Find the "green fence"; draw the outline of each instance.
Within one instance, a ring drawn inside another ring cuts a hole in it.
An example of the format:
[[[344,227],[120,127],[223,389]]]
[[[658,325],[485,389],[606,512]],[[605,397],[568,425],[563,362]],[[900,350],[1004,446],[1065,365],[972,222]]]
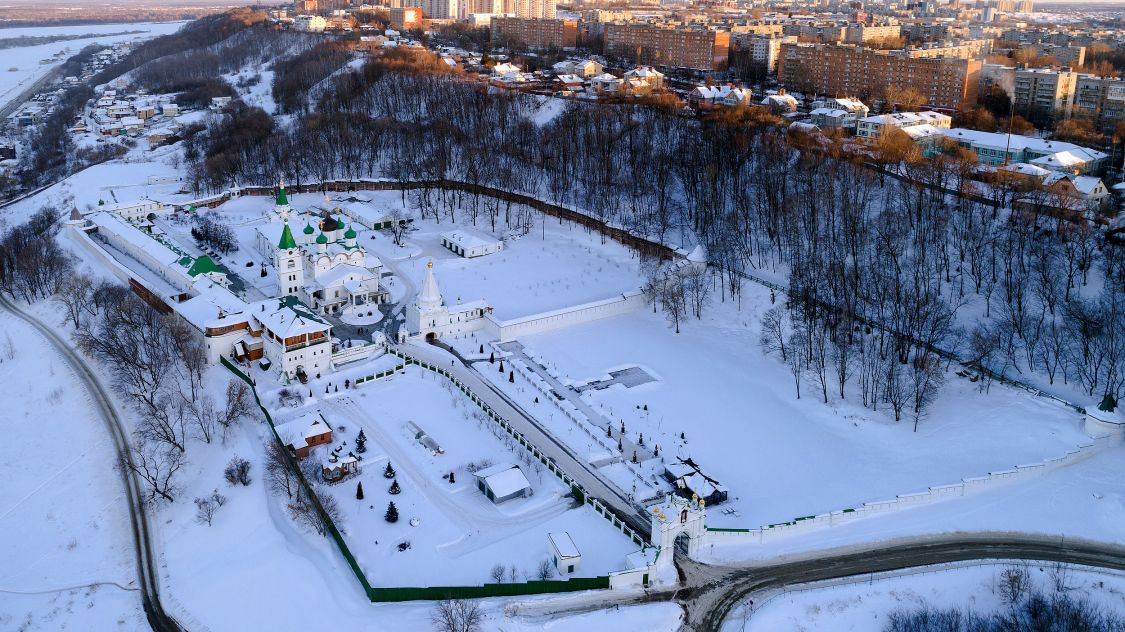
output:
[[[450,598],[460,598],[465,599],[567,592],[610,588],[608,575],[589,578],[573,578],[563,581],[531,581],[519,583],[490,583],[477,586],[372,588],[367,591],[372,601],[381,602],[394,602],[418,600],[438,600]]]
[[[589,578],[571,578],[565,581],[530,581],[521,583],[489,584],[473,586],[425,587],[372,587],[336,526],[324,511],[311,486],[301,473],[296,461],[278,435],[269,411],[262,405],[253,379],[225,357],[221,357],[221,363],[239,378],[248,384],[259,408],[267,421],[274,439],[283,449],[289,466],[320,515],[328,534],[335,543],[370,600],[374,602],[397,602],[417,600],[437,600],[451,598],[471,599],[478,598],[565,592],[610,588],[608,575]],[[392,369],[367,377],[362,381],[368,381],[392,375],[412,362],[407,358],[407,362]]]

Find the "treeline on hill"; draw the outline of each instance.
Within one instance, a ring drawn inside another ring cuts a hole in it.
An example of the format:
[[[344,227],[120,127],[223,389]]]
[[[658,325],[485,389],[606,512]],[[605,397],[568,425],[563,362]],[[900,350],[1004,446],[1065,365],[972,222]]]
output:
[[[161,51],[175,50],[145,62],[132,73],[132,81],[154,93],[180,92],[176,100],[181,106],[198,107],[207,104],[214,96],[235,96],[236,92],[221,76],[252,65],[265,65],[274,59],[313,47],[320,39],[313,34],[297,32],[276,32],[270,24],[259,19],[260,13],[242,17],[237,13],[232,16],[225,15],[207,19],[218,24],[192,45],[196,38],[189,35],[185,42],[164,43],[159,47]]]
[[[375,176],[418,181],[454,180],[529,193],[556,203],[580,207],[596,218],[666,241],[690,232],[704,242],[724,298],[739,299],[744,273],[762,270],[788,275],[793,298],[771,316],[772,339],[763,343],[792,369],[797,390],[808,378],[824,400],[856,387],[864,404],[918,420],[938,390],[947,362],[938,351],[948,349],[1001,373],[1039,372],[1053,381],[1076,382],[1093,399],[1120,398],[1125,380],[1125,262],[1121,247],[1105,246],[1099,232],[1067,209],[1072,199],[1018,179],[992,176],[983,194],[975,193],[976,161],[955,147],[924,160],[904,135],[889,135],[863,156],[843,150],[844,140],[791,133],[758,107],[701,120],[675,116],[675,109],[630,104],[591,106],[574,103],[541,128],[530,120],[538,105],[536,97],[484,87],[451,74],[433,54],[399,51],[371,58],[361,69],[338,75],[313,112],[275,129],[253,111],[234,112],[198,136],[190,176],[199,190],[217,190],[233,184],[270,185],[281,175],[290,183]],[[462,208],[470,221],[523,222],[491,198],[434,188],[410,194],[422,213],[442,221]],[[658,301],[678,314],[677,301]],[[1017,196],[1024,201],[1016,213],[1009,210]]]
[[[273,69],[275,74],[272,90],[273,97],[278,106],[279,111],[286,113],[307,113],[310,108],[310,92],[313,87],[340,69],[352,58],[353,43],[346,40],[326,40],[301,53],[275,63]]]

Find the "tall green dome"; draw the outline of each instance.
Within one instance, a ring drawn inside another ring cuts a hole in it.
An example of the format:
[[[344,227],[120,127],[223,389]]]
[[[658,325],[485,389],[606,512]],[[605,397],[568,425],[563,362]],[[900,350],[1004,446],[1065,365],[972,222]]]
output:
[[[328,243],[328,239],[324,233],[321,233],[316,239],[316,243],[321,245],[326,244]]]
[[[344,234],[345,239],[355,239],[357,236],[357,232],[353,229],[350,224]]]
[[[314,228],[310,225],[312,224],[307,223],[305,228],[303,229],[303,233],[307,235],[310,235],[314,233]]]

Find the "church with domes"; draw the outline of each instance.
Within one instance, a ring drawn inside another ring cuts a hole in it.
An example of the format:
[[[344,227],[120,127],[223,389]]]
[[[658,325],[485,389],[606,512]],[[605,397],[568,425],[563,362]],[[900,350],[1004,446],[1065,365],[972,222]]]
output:
[[[279,188],[272,215],[278,219],[258,229],[259,250],[271,257],[277,274],[279,296],[294,296],[317,312],[324,314],[338,314],[351,307],[387,302],[389,294],[381,285],[382,264],[376,256],[368,254],[358,242],[358,233],[354,227],[345,223],[341,212],[325,210],[318,214],[306,213],[294,217],[283,184]]]

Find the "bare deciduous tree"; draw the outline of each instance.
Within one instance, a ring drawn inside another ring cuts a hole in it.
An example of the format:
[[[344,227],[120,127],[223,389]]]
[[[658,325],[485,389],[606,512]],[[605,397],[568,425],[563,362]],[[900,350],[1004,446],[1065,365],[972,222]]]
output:
[[[484,619],[484,614],[475,602],[458,599],[438,601],[434,606],[431,616],[431,623],[436,632],[480,632]]]

